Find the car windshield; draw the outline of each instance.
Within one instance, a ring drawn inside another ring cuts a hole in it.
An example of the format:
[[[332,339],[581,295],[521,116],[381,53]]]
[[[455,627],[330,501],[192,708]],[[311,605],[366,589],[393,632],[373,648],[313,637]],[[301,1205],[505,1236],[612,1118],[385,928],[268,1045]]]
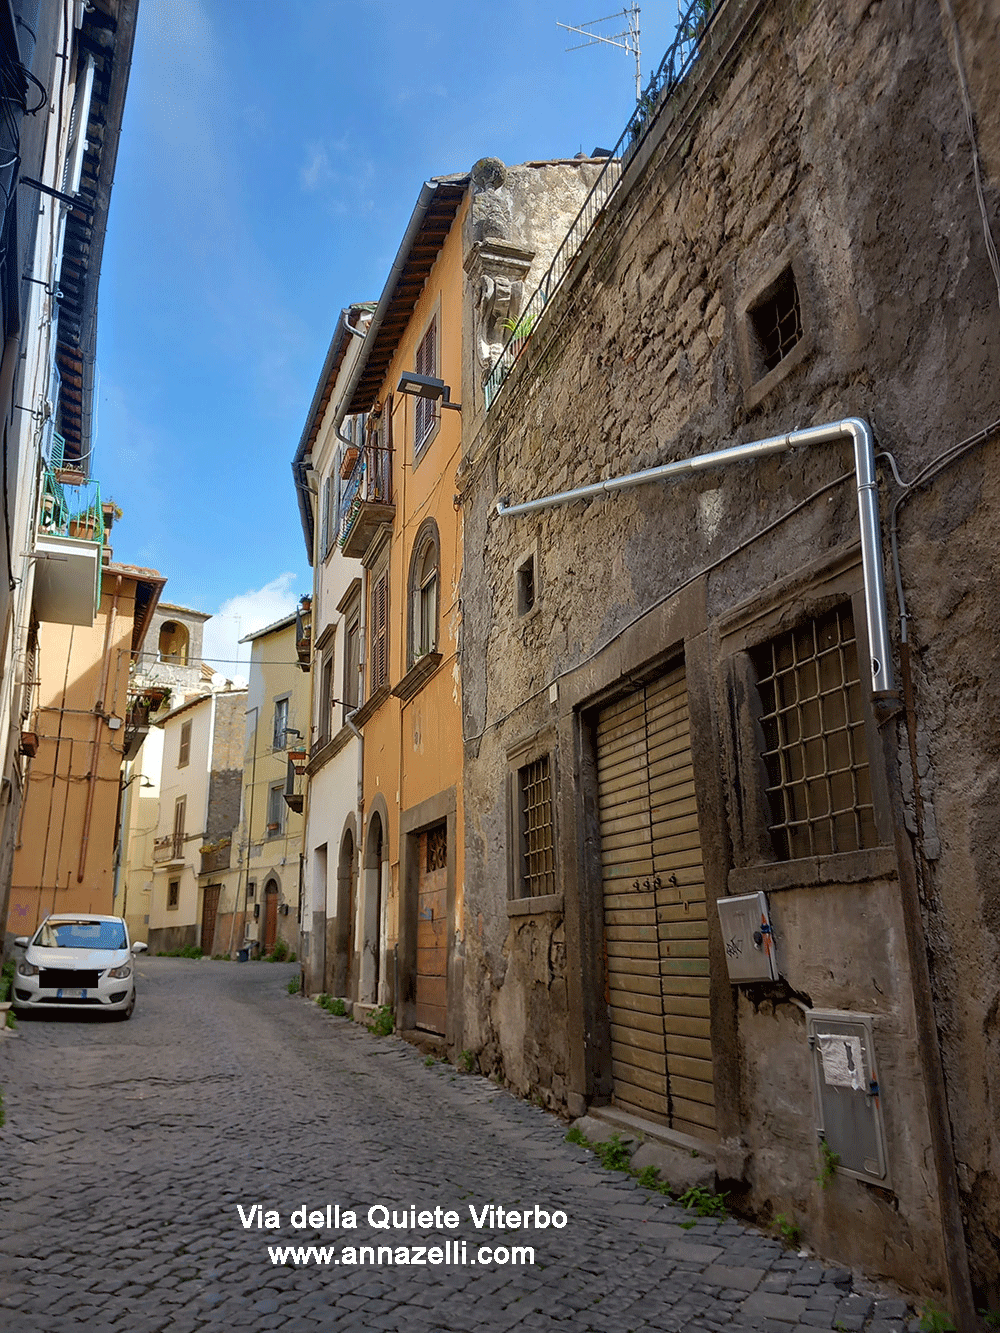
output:
[[[41,927],[34,941],[39,946],[50,948],[87,948],[101,950],[120,950],[126,947],[125,927],[120,921],[63,921],[46,921]]]

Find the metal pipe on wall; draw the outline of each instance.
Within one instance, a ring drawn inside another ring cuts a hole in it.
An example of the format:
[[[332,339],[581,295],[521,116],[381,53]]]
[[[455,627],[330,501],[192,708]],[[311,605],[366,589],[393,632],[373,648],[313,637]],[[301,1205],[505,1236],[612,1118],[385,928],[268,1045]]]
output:
[[[884,575],[882,564],[873,439],[869,425],[859,418],[846,419],[682,459],[512,506],[503,499],[495,505],[498,516],[517,516],[654,482],[786,451],[800,446],[838,442],[846,438],[853,441],[868,636],[871,655],[870,668],[873,694],[891,693],[894,687],[888,629]]]

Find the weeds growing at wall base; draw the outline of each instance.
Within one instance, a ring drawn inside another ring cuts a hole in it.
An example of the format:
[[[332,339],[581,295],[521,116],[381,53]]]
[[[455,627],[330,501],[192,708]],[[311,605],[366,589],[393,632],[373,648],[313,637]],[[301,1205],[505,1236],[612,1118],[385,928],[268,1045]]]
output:
[[[658,1167],[650,1165],[638,1170],[631,1167],[632,1146],[616,1132],[605,1142],[595,1142],[588,1140],[577,1126],[572,1126],[566,1135],[566,1141],[588,1148],[599,1157],[603,1166],[608,1169],[628,1172],[642,1187],[674,1198],[679,1205],[699,1216],[726,1217],[725,1193],[718,1194],[701,1185],[692,1186],[682,1192],[675,1191],[667,1181],[661,1179]],[[695,1226],[695,1221],[679,1223],[685,1229]]]

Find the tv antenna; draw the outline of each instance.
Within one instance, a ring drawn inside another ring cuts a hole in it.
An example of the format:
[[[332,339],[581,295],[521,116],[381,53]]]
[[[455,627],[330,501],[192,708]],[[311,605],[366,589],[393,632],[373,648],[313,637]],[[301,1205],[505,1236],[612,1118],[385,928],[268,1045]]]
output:
[[[574,26],[556,21],[557,25],[565,30],[585,36],[588,40],[566,50],[571,51],[595,44],[608,44],[623,50],[635,58],[635,74],[636,102],[640,99],[642,90],[641,81],[640,29],[639,24],[640,8],[637,3],[633,3],[627,8],[608,16],[587,22],[579,26]],[[626,26],[623,31],[610,35],[589,31],[599,24],[608,23],[625,17]]]

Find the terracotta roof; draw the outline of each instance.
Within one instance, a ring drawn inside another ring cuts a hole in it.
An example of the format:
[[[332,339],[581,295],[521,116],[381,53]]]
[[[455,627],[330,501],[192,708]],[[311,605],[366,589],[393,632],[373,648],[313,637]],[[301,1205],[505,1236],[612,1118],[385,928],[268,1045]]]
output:
[[[373,408],[393,357],[427,279],[454,221],[469,185],[470,175],[463,174],[432,179],[424,189],[431,192],[408,246],[405,238],[379,302],[363,352],[363,365],[346,408],[345,415],[367,412]]]

